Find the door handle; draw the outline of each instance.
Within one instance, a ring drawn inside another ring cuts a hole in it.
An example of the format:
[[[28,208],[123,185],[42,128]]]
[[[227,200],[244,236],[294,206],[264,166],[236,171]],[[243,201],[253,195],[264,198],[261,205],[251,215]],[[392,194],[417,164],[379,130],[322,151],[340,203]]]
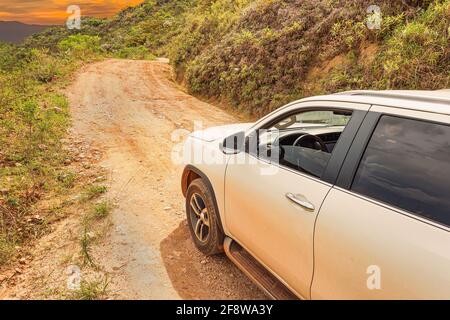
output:
[[[315,210],[315,206],[310,202],[302,195],[295,195],[291,193],[287,193],[286,195],[286,199],[287,198],[294,203],[310,211],[314,211]]]

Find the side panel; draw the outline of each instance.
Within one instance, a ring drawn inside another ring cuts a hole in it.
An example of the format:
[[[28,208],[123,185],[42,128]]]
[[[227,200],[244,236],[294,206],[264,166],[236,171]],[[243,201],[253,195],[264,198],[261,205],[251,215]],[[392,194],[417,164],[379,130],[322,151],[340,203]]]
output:
[[[392,210],[376,202],[333,187],[324,203],[316,224],[315,239],[315,270],[312,288],[312,299],[450,299],[450,232],[409,216],[399,211]],[[380,289],[374,288],[379,280]]]
[[[229,165],[227,169],[226,180],[226,223],[233,238],[290,288],[303,298],[309,298],[309,291],[313,270],[313,236],[314,224],[319,208],[331,186],[322,182],[280,167],[268,164],[245,153],[241,153],[235,157],[238,163],[250,163],[247,165],[243,164]],[[286,193],[301,194],[316,207],[314,211],[308,211],[286,199]]]

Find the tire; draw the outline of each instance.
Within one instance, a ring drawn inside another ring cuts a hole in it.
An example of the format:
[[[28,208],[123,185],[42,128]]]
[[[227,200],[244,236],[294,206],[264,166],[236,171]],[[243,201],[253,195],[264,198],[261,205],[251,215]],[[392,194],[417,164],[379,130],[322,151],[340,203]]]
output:
[[[188,188],[186,198],[186,211],[188,226],[193,240],[197,248],[204,254],[208,256],[217,254],[223,252],[224,235],[219,226],[219,218],[218,213],[215,208],[213,197],[210,191],[202,179],[197,179],[192,182]]]

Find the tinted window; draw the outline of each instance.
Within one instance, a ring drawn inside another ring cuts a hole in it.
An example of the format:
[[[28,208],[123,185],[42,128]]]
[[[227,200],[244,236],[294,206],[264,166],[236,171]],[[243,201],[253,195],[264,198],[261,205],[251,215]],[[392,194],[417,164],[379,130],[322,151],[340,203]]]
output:
[[[367,196],[384,202],[424,217],[450,226],[450,127],[416,120],[405,119],[383,115],[367,147],[352,185],[352,190]]]

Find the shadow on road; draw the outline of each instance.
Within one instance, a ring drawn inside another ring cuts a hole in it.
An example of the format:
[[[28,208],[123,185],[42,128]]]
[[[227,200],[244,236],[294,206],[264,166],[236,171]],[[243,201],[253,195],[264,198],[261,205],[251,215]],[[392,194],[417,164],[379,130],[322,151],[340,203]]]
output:
[[[268,299],[238,268],[231,263],[225,255],[219,255],[211,257],[206,257],[196,249],[191,238],[186,221],[183,221],[168,237],[161,242],[160,248],[164,264],[174,287],[182,299]]]

